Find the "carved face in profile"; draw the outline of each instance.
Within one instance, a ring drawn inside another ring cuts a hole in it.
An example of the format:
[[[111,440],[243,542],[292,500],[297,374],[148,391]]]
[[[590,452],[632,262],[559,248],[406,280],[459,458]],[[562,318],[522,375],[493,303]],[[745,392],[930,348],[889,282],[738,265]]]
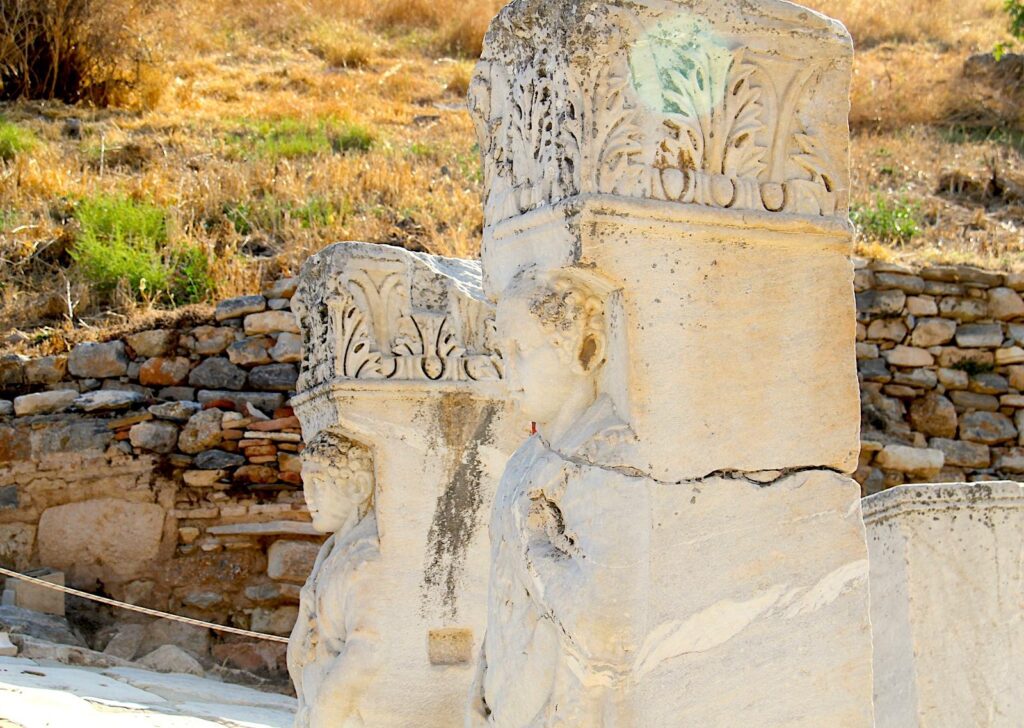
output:
[[[365,448],[331,431],[324,431],[317,435],[302,453],[304,492],[314,527],[322,533],[345,533],[357,524],[372,506],[374,485],[373,464],[370,452]]]
[[[579,410],[589,405],[596,396],[596,375],[604,362],[606,337],[603,328],[603,306],[601,300],[585,285],[564,272],[546,276],[533,272],[526,272],[518,277],[499,303],[497,320],[506,366],[506,378],[510,394],[517,402],[524,415],[538,424],[555,422],[566,415],[566,408]]]

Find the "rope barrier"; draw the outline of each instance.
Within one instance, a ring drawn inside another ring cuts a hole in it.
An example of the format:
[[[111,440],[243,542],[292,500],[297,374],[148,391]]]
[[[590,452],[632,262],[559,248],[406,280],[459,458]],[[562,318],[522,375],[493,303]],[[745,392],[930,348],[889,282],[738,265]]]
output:
[[[288,638],[227,626],[215,624],[121,602],[48,582],[0,567],[0,574],[34,584],[41,587],[62,592],[111,606],[160,618],[184,623],[217,631],[240,635],[273,642],[288,643]]]

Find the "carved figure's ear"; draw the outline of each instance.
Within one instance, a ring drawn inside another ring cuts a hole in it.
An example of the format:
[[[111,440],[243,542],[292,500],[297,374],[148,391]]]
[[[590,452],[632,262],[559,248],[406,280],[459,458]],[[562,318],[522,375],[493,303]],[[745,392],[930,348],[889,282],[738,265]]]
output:
[[[598,369],[604,362],[606,349],[606,344],[604,335],[600,333],[590,332],[582,339],[577,356],[577,361],[582,372],[587,374],[592,373]]]

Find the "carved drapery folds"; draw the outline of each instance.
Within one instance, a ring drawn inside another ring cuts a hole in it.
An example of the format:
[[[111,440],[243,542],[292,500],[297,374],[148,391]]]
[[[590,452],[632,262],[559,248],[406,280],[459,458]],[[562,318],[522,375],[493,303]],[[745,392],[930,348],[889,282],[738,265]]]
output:
[[[821,133],[845,118],[845,110],[823,109],[815,94],[849,63],[850,49],[844,35],[823,18],[809,24],[777,9],[770,19],[779,32],[758,37],[719,34],[729,16],[694,15],[679,8],[669,14],[654,9],[654,0],[645,3],[593,0],[552,12],[537,0],[527,0],[506,9],[492,27],[485,55],[472,85],[470,103],[476,117],[483,152],[488,220],[493,223],[578,195],[603,194],[733,209],[788,213],[814,217],[845,217],[848,203],[844,141]],[[804,57],[787,43],[788,22],[833,43],[834,55]]]
[[[479,265],[466,261],[455,261],[372,245],[346,244],[327,249],[310,262],[294,301],[303,323],[306,353],[299,385],[300,392],[334,380],[380,380],[470,382],[502,379],[502,363],[493,341],[493,311],[481,294]]]

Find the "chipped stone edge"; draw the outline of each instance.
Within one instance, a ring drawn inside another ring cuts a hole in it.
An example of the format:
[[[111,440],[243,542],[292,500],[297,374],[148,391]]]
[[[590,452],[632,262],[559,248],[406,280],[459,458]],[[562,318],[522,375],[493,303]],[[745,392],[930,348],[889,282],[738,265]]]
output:
[[[1024,508],[1024,483],[1008,481],[978,483],[952,483],[899,486],[865,498],[862,502],[865,525],[882,523],[907,513],[921,513],[968,509],[972,511],[1011,508]]]

